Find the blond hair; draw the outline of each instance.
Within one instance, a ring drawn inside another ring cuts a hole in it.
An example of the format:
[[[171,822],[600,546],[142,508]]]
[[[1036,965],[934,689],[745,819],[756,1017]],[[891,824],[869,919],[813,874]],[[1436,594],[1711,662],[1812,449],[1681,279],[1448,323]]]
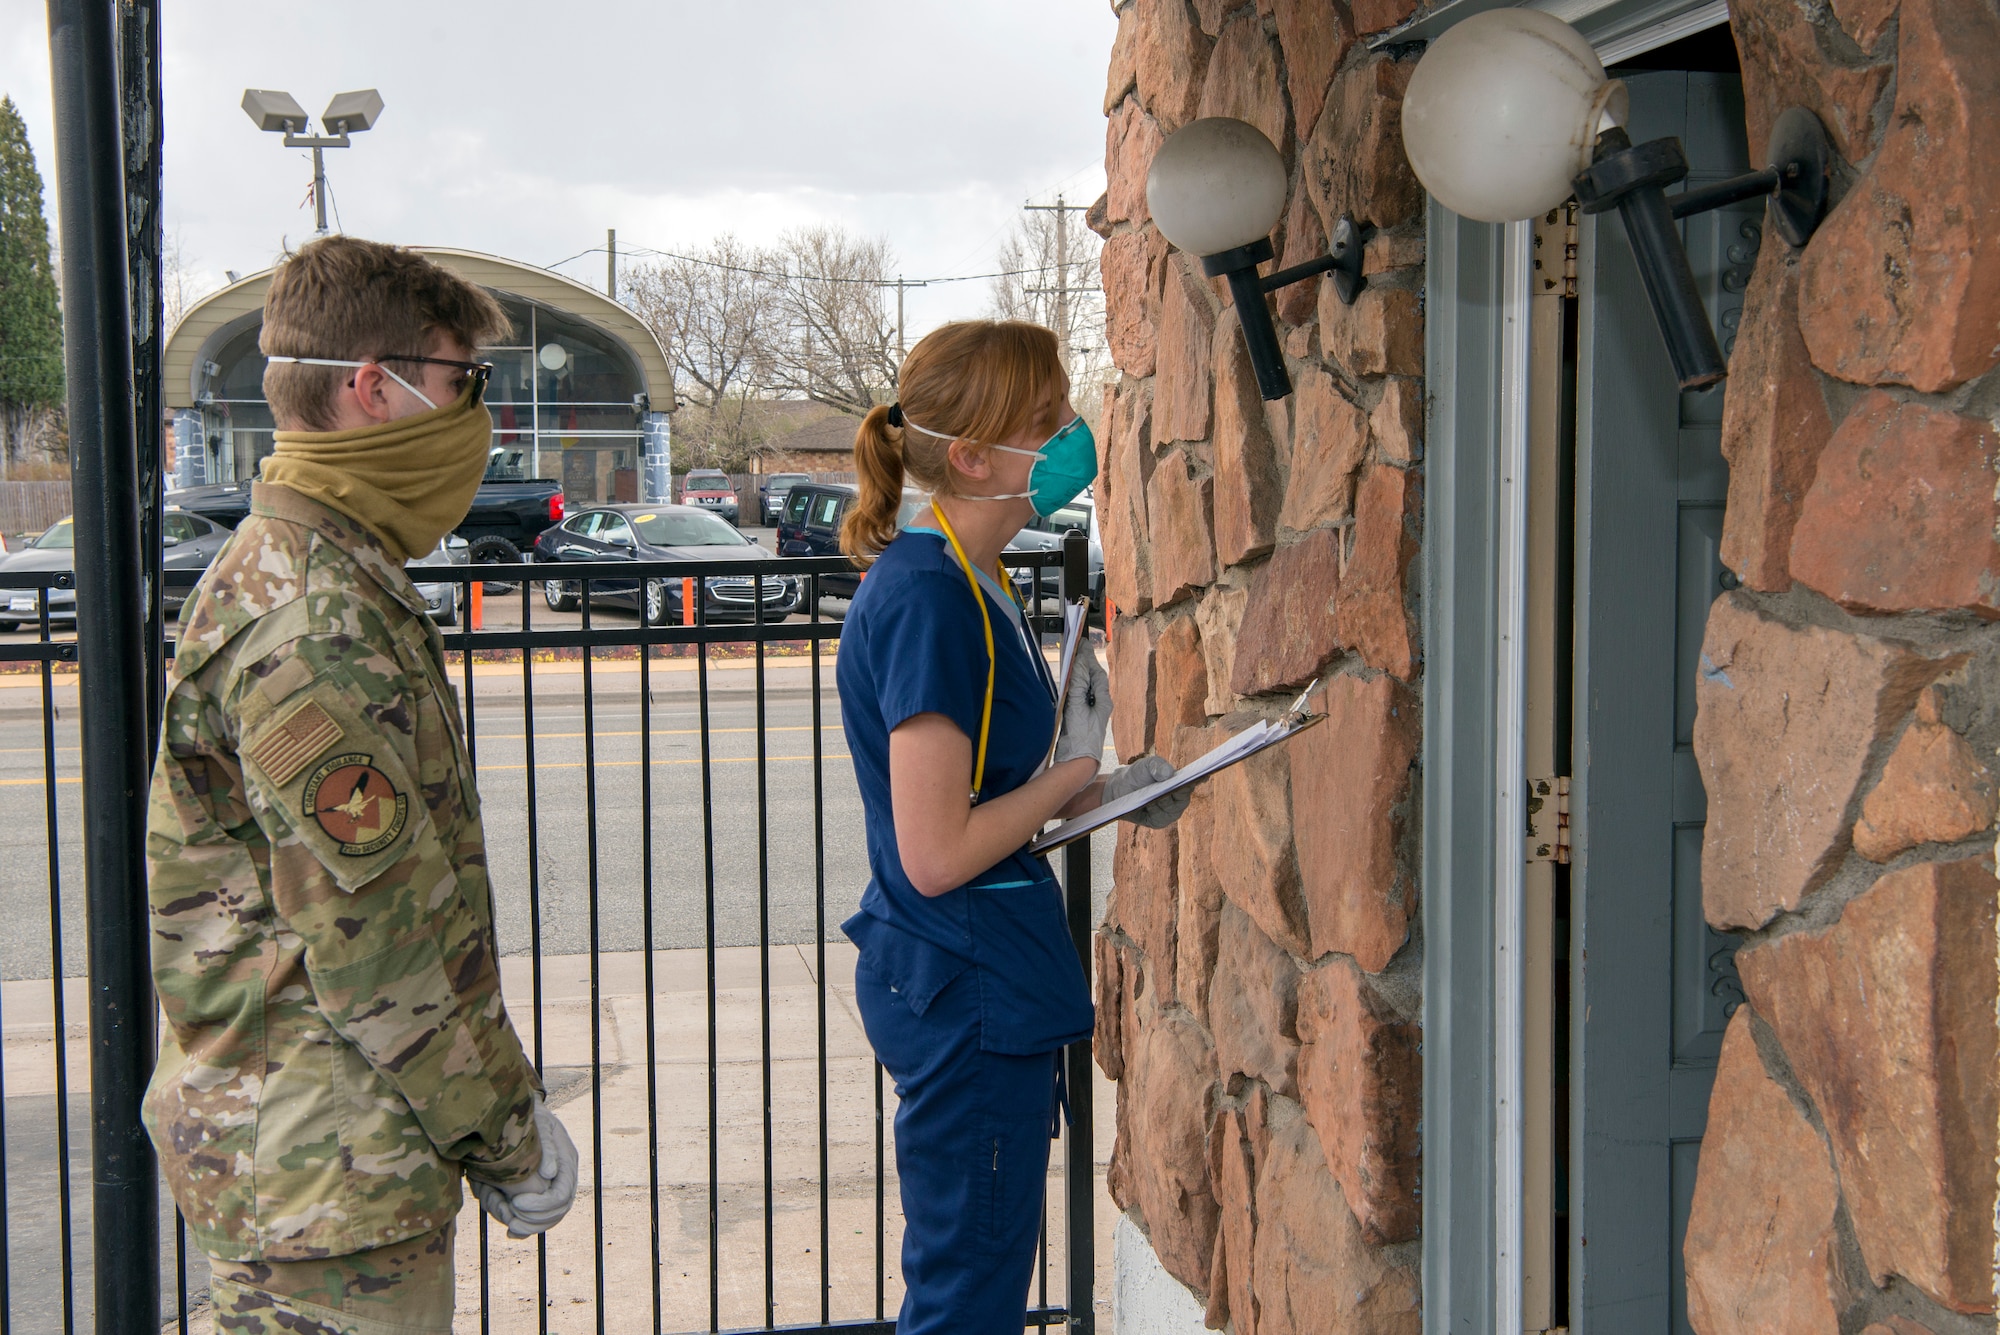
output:
[[[879,405],[869,412],[856,432],[854,449],[859,480],[859,498],[842,525],[841,548],[859,564],[867,565],[897,534],[897,518],[906,478],[938,497],[955,494],[947,455],[954,438],[981,449],[1031,428],[1052,433],[1057,428],[1057,405],[1069,386],[1054,332],[1029,322],[980,320],[948,323],[925,336],[905,357],[898,376],[899,407],[905,420],[948,437],[941,438],[890,423],[890,409]]]

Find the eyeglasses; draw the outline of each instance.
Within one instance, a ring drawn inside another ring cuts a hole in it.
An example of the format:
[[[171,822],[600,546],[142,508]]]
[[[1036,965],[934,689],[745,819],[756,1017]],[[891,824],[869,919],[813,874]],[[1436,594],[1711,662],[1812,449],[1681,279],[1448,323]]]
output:
[[[307,365],[360,368],[389,361],[401,361],[440,365],[455,368],[464,373],[466,379],[457,380],[452,387],[454,397],[463,391],[467,378],[474,385],[470,406],[479,407],[494,367],[493,363],[473,362],[400,354],[387,355],[368,361],[274,354],[267,356],[267,362]],[[384,367],[384,372],[432,407],[437,407],[411,384]]]
[[[481,402],[495,365],[489,362],[471,362],[414,355],[392,354],[377,358],[377,362],[390,361],[401,361],[444,366],[459,369],[473,384],[472,405],[477,407]],[[463,392],[464,381],[454,381],[453,388],[455,392]]]

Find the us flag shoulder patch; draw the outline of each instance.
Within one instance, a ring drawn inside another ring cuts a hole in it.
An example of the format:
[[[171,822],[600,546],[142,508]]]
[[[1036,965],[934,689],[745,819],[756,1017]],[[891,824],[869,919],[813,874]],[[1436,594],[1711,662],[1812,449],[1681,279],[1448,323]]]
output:
[[[298,774],[310,761],[342,738],[343,730],[316,701],[307,700],[269,728],[249,754],[272,783],[281,786]]]

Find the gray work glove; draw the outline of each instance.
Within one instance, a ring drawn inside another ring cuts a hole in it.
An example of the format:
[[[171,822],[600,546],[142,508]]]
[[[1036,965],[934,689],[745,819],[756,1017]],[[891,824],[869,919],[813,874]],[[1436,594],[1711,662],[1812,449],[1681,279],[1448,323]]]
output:
[[[1107,674],[1093,647],[1080,646],[1072,665],[1061,725],[1053,759],[1055,765],[1083,756],[1100,763],[1111,715],[1111,701]]]
[[[1102,793],[1102,803],[1109,804],[1145,786],[1170,780],[1176,773],[1175,767],[1161,756],[1150,755],[1117,769],[1106,779]],[[1163,795],[1121,819],[1149,828],[1165,828],[1179,818],[1189,804],[1192,788],[1183,788]]]
[[[542,1149],[539,1171],[516,1183],[504,1186],[473,1180],[473,1190],[485,1212],[508,1229],[508,1236],[517,1240],[544,1233],[563,1219],[573,1204],[578,1186],[578,1152],[564,1125],[538,1095],[533,1113]]]

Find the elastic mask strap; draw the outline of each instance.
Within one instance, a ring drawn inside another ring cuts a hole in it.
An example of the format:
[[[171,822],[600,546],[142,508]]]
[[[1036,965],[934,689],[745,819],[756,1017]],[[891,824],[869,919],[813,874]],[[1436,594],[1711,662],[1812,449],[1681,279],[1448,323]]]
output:
[[[986,600],[978,585],[972,566],[943,509],[934,503],[931,508],[956,555],[981,615],[989,662],[970,801],[976,805],[983,783],[983,774],[989,739],[991,715],[994,703],[997,657],[994,635]]]
[[[364,368],[371,365],[376,366],[392,379],[425,404],[428,409],[435,410],[438,406],[430,398],[384,364],[377,362],[357,361],[278,355],[271,355],[266,358],[267,362],[354,368]]]
[[[957,495],[955,499],[975,501],[1003,501],[1017,499],[1032,499],[1034,492],[1027,492],[992,495]],[[902,423],[903,429],[912,430],[939,439],[949,441],[965,439],[974,444],[981,443],[958,436],[929,429],[915,423],[904,417]],[[999,445],[988,445],[988,449],[996,449],[1018,454],[1024,454],[1039,461],[1044,456],[1038,451],[1027,451]]]

